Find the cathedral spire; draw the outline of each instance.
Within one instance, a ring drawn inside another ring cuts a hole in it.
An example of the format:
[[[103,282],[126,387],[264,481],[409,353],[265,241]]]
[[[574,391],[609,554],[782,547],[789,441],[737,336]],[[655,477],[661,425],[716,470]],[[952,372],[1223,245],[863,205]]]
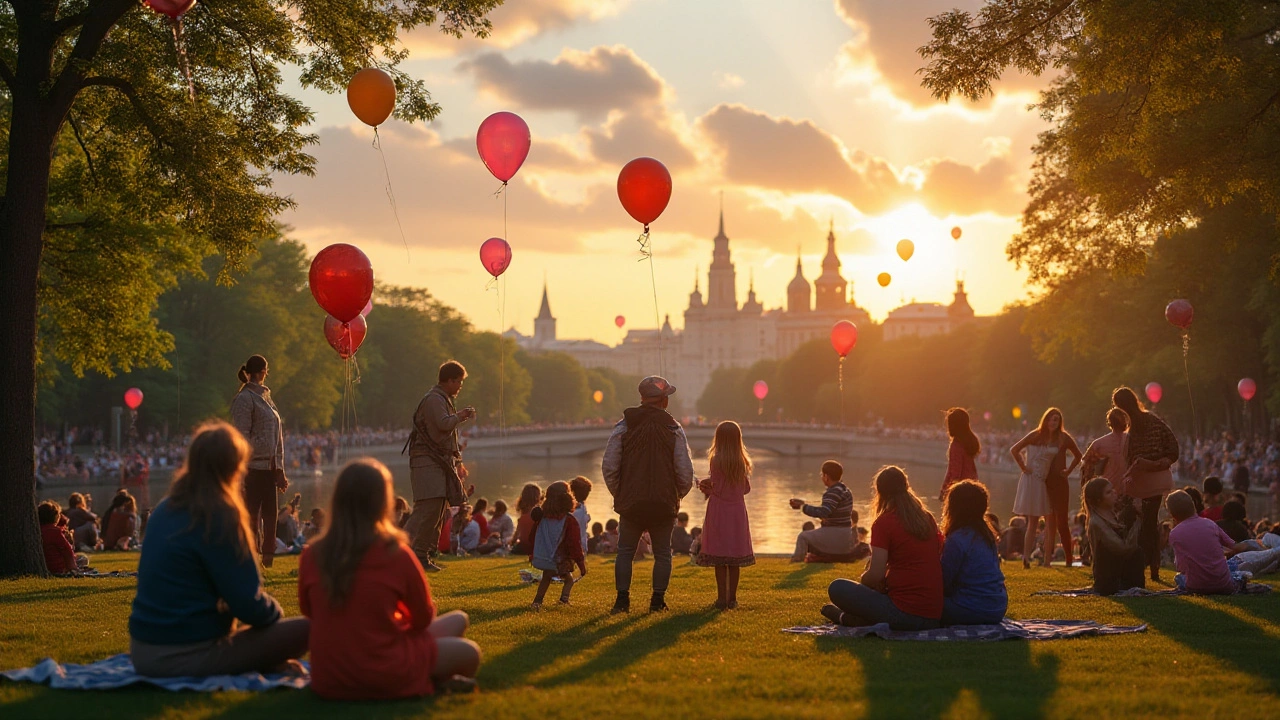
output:
[[[724,225],[723,191],[722,189],[720,193],[719,222],[719,227],[718,236],[725,236]]]
[[[552,319],[553,317],[550,310],[546,278],[544,278],[544,285],[540,310],[537,319]]]

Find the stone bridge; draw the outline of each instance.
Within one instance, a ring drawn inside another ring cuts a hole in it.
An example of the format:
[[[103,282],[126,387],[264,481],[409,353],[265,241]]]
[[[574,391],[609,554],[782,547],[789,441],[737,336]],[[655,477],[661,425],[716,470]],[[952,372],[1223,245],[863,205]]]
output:
[[[504,444],[506,457],[531,458],[559,458],[583,456],[603,451],[612,426],[581,426],[509,433],[504,441],[496,436],[469,438],[465,455],[469,457],[495,457],[501,455]],[[857,439],[851,429],[811,426],[745,425],[743,429],[744,440],[750,451],[787,456],[807,456],[812,455],[841,456],[849,453]],[[694,454],[704,454],[713,439],[714,425],[687,426],[685,431]]]

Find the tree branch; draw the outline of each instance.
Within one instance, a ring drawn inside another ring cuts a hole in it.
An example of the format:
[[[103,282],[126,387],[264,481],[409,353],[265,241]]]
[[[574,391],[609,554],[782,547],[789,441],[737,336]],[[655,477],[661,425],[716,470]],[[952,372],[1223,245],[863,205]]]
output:
[[[68,118],[76,140],[85,156],[89,172],[95,186],[100,185],[92,157],[82,136],[78,123],[73,114],[69,113]]]
[[[164,137],[157,124],[152,117],[134,86],[127,80],[121,78],[98,76],[85,79],[78,84],[76,92],[87,87],[98,86],[110,87],[116,89],[128,98],[135,111],[154,138],[164,145]]]
[[[85,86],[83,82],[85,74],[109,32],[125,13],[138,6],[137,0],[101,0],[91,5],[83,22],[82,29],[63,69],[54,83],[49,95],[58,125],[68,112],[77,93]]]

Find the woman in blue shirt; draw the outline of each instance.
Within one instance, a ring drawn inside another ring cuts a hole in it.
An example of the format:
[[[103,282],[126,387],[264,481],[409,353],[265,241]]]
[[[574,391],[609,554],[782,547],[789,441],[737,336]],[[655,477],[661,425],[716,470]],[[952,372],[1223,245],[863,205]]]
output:
[[[205,676],[283,670],[308,650],[309,621],[305,618],[283,619],[279,603],[263,590],[247,513],[242,497],[242,483],[251,448],[236,429],[223,421],[201,425],[192,439],[184,465],[179,470],[167,496],[151,514],[139,563],[137,589],[129,622],[132,661],[138,674],[156,677]],[[247,628],[236,630],[236,621]]]
[[[943,576],[944,609],[942,625],[1000,624],[1007,609],[1008,598],[997,548],[997,536],[987,519],[989,496],[984,484],[973,480],[965,480],[953,485],[947,494],[943,514],[943,531],[945,539],[941,561]]]

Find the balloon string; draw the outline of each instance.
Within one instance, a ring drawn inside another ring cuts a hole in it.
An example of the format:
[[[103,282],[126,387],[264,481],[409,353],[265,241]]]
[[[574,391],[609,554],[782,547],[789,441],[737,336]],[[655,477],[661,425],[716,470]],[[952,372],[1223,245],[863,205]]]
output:
[[[1184,376],[1187,386],[1193,425],[1193,436],[1198,437],[1199,427],[1194,402],[1194,398],[1189,377],[1188,357],[1189,347],[1189,334],[1184,330],[1182,334],[1182,350],[1184,366]]]
[[[845,407],[843,381],[843,364],[845,359],[842,355],[839,360],[838,383],[840,398],[840,427],[844,428],[845,422]]]
[[[386,181],[385,191],[387,196],[400,234],[406,251],[406,261],[411,262],[410,254],[406,236],[400,219],[398,213],[398,208],[389,172],[389,168],[380,141],[380,136],[376,125],[373,130],[375,135],[373,146],[378,150],[384,169],[384,174]]]
[[[501,195],[503,195],[508,185],[508,181],[503,181],[496,191],[492,194],[495,198]]]
[[[653,295],[655,315],[655,325],[658,329],[660,372],[665,378],[665,345],[656,288],[656,276],[652,251],[649,242],[649,229],[646,223],[642,237],[642,262],[646,257],[649,261],[651,274],[651,283]]]
[[[505,456],[507,439],[505,421],[505,346],[503,334],[505,327],[505,304],[506,296],[505,279],[500,284],[500,327],[498,335],[500,367],[499,380],[499,406],[500,440],[499,484],[502,485],[505,471]],[[504,200],[504,235],[505,233],[505,198]]]
[[[181,15],[170,20],[175,47],[181,70],[186,81],[189,101],[194,103],[195,97],[194,87],[186,48]]]
[[[642,262],[646,259],[651,259],[651,246],[650,241],[649,226],[645,224],[642,232],[637,239],[640,249],[641,256],[638,260]]]

